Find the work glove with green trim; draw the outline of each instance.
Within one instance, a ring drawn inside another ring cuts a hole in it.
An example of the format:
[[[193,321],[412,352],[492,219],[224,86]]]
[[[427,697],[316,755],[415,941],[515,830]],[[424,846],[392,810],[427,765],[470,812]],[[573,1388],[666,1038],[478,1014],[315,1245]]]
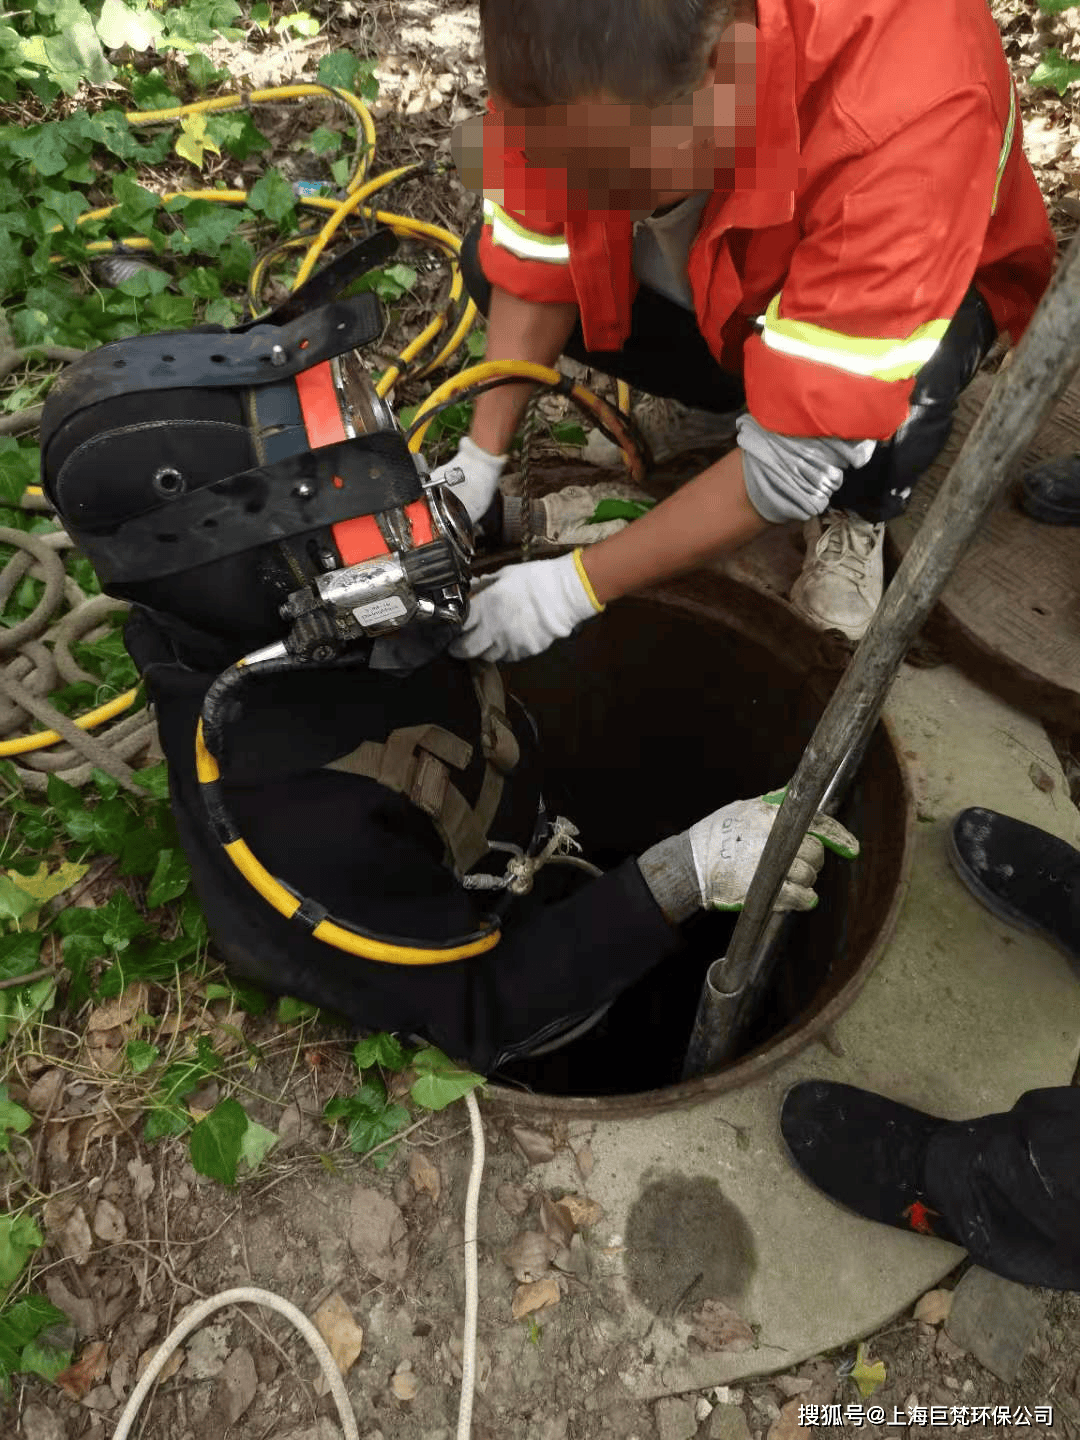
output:
[[[724,910],[741,909],[785,792],[781,790],[754,799],[734,801],[693,826],[688,832],[703,907]],[[806,911],[815,908],[819,900],[813,888],[822,865],[826,848],[848,860],[859,854],[859,841],[833,817],[819,813],[801,844],[774,905],[776,911]]]

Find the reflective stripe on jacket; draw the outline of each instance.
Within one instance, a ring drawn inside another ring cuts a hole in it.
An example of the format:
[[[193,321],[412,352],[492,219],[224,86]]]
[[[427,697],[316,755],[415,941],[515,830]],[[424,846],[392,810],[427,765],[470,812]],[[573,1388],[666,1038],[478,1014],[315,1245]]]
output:
[[[758,0],[757,133],[756,170],[736,172],[736,188],[717,190],[706,207],[689,258],[688,273],[700,329],[719,363],[744,375],[750,411],[763,427],[785,434],[885,439],[905,420],[914,377],[932,354],[974,279],[1001,330],[1019,340],[1050,278],[1056,249],[1038,186],[1023,154],[1015,91],[996,26],[984,0]],[[617,350],[628,335],[635,282],[631,268],[632,218],[618,213],[559,212],[566,181],[526,168],[519,153],[502,156],[500,204],[488,200],[479,256],[489,280],[525,299],[578,302],[588,349]]]

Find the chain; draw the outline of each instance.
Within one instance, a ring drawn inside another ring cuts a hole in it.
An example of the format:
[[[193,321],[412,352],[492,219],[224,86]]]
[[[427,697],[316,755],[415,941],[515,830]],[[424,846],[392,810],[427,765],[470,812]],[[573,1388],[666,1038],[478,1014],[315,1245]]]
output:
[[[522,431],[520,472],[521,478],[522,531],[521,546],[521,560],[527,562],[532,558],[534,536],[532,522],[532,488],[531,457],[536,436],[542,423],[540,408],[540,391],[534,391],[527,405]]]

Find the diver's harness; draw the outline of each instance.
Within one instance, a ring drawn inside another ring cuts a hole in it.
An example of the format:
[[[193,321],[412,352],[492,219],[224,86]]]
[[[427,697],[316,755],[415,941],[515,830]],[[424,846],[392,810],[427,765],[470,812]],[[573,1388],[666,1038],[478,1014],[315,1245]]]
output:
[[[485,953],[501,938],[497,919],[440,945],[382,936],[330,915],[316,900],[298,895],[265,869],[240,835],[226,805],[220,764],[227,715],[237,690],[252,676],[356,664],[357,646],[391,635],[413,621],[462,623],[467,611],[473,527],[463,506],[407,447],[389,405],[376,394],[359,351],[381,333],[381,308],[370,293],[307,308],[342,282],[337,274],[312,281],[269,317],[227,332],[217,327],[137,337],[107,344],[69,367],[49,394],[43,421],[43,489],[108,591],[136,601],[152,586],[152,608],[169,612],[170,582],[177,577],[176,609],[183,616],[184,577],[195,570],[203,597],[221,592],[223,616],[239,563],[281,618],[267,631],[267,642],[219,674],[205,696],[195,738],[197,779],[213,832],[238,872],[274,909],[320,941],[368,960],[411,965],[448,963]],[[471,763],[474,746],[434,724],[397,729],[382,744],[368,741],[327,768],[368,778],[407,798],[432,819],[459,880],[473,888],[528,889],[525,879],[570,838],[566,824],[547,851],[503,878],[465,875],[490,849],[487,836],[520,751],[505,710],[503,683],[494,665],[470,666],[480,711],[484,774],[476,804],[468,804],[452,778]],[[245,410],[259,466],[192,488],[178,466],[159,465],[131,513],[104,518],[93,509],[100,487],[93,445],[132,444],[131,431],[185,423],[153,416],[152,391],[246,391]],[[51,473],[49,444],[68,422],[99,403],[145,393],[147,419],[77,442]],[[384,242],[378,234],[358,247],[353,271],[370,267]]]

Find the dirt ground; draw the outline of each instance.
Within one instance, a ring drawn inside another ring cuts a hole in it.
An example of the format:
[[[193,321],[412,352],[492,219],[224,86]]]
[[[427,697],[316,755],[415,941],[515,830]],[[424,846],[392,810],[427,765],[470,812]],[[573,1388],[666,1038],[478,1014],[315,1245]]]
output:
[[[38,1148],[38,1185],[54,1197],[37,1282],[73,1320],[86,1382],[81,1400],[20,1376],[9,1404],[0,1403],[0,1433],[25,1440],[106,1440],[134,1384],[139,1365],[194,1300],[237,1285],[261,1285],[289,1298],[311,1315],[330,1304],[344,1339],[362,1345],[346,1380],[363,1440],[448,1440],[455,1430],[461,1366],[463,1208],[470,1161],[468,1121],[461,1104],[424,1120],[381,1171],[331,1142],[320,1112],[331,1095],[348,1087],[347,1051],[310,1027],[294,1047],[251,1070],[244,1099],[250,1114],[282,1137],[256,1174],[232,1191],[193,1172],[181,1141],[144,1145],[134,1124],[110,1112],[106,1088],[52,1074],[44,1060],[32,1081],[55,1092],[48,1111],[73,1123]],[[582,1123],[550,1135],[552,1149],[569,1145],[578,1156],[579,1188],[567,1197],[511,1138],[508,1119],[490,1119],[479,1215],[481,1299],[475,1437],[532,1440],[782,1440],[799,1433],[798,1406],[877,1405],[890,1420],[910,1407],[947,1407],[951,1419],[941,1426],[907,1426],[914,1436],[961,1428],[971,1435],[1080,1436],[1080,1296],[1039,1292],[1045,1318],[1017,1381],[1006,1385],[951,1342],[943,1327],[904,1314],[866,1341],[867,1358],[884,1362],[885,1382],[865,1402],[846,1373],[854,1348],[731,1388],[648,1402],[635,1401],[622,1379],[649,1346],[649,1327],[636,1334],[613,1279],[613,1238],[589,1197],[589,1127]],[[330,1399],[316,1394],[314,1361],[290,1328],[264,1311],[224,1311],[182,1347],[176,1371],[159,1385],[143,1433],[171,1440],[326,1440],[339,1434]],[[428,153],[446,157],[450,124],[481,108],[484,90],[475,6],[447,0],[345,0],[332,11],[333,44],[380,56],[379,169]],[[1080,220],[1080,122],[1072,98],[1020,84],[1026,143],[1063,240]],[[993,6],[1021,82],[1049,40],[1076,58],[1076,19],[1039,17],[1033,0],[1003,0]],[[402,211],[462,228],[477,205],[452,176],[408,183],[394,199]],[[293,41],[246,67],[253,84],[277,84],[312,72],[326,42]],[[952,1407],[1054,1408],[1051,1424],[962,1423]],[[685,1316],[686,1344],[692,1351],[740,1339],[738,1325],[715,1328],[690,1306]],[[542,1284],[551,1303],[517,1319],[512,1308],[526,1283]],[[861,1425],[867,1435],[896,1434],[897,1423]],[[267,1036],[251,1021],[246,1038],[257,1044]]]
[[[54,1195],[51,1258],[37,1277],[90,1343],[80,1347],[86,1393],[78,1402],[34,1381],[20,1388],[9,1415],[23,1440],[106,1440],[146,1358],[193,1301],[231,1287],[256,1285],[286,1296],[311,1316],[330,1307],[338,1317],[331,1332],[360,1346],[346,1382],[363,1440],[448,1440],[455,1430],[461,1371],[463,1209],[471,1152],[464,1107],[441,1111],[408,1135],[384,1172],[329,1145],[321,1108],[347,1078],[347,1064],[328,1047],[296,1065],[284,1057],[254,1072],[245,1102],[252,1117],[281,1133],[281,1143],[253,1177],[234,1192],[195,1174],[177,1141],[148,1150],[113,1125],[80,1156],[72,1146],[45,1145],[42,1181]],[[479,1222],[480,1322],[474,1433],[478,1440],[514,1435],[530,1440],[728,1440],[728,1436],[775,1440],[835,1428],[798,1426],[799,1406],[841,1405],[852,1429],[850,1406],[880,1406],[888,1420],[913,1407],[1006,1406],[1010,1416],[1052,1405],[1052,1425],[965,1424],[970,1435],[1075,1436],[1080,1408],[1080,1296],[1038,1292],[1046,1315],[1017,1382],[1004,1385],[950,1340],[942,1325],[903,1315],[867,1342],[867,1361],[884,1361],[886,1380],[866,1401],[843,1372],[854,1358],[851,1348],[745,1384],[641,1404],[625,1382],[651,1353],[651,1328],[629,1311],[617,1280],[621,1248],[588,1191],[593,1158],[589,1122],[573,1122],[525,1137],[532,1164],[513,1135],[513,1118],[489,1115]],[[232,1308],[221,1312],[185,1343],[158,1388],[143,1433],[172,1440],[328,1440],[339,1434],[331,1400],[317,1396],[315,1361],[287,1323],[263,1310]],[[733,1311],[719,1327],[690,1303],[681,1326],[690,1353],[754,1342]],[[581,1184],[571,1193],[547,1179],[544,1155],[569,1146]],[[514,1312],[531,1274],[550,1287],[549,1304],[520,1319]],[[867,1435],[895,1434],[895,1426],[865,1424]],[[945,1426],[911,1426],[912,1435],[940,1433]]]

